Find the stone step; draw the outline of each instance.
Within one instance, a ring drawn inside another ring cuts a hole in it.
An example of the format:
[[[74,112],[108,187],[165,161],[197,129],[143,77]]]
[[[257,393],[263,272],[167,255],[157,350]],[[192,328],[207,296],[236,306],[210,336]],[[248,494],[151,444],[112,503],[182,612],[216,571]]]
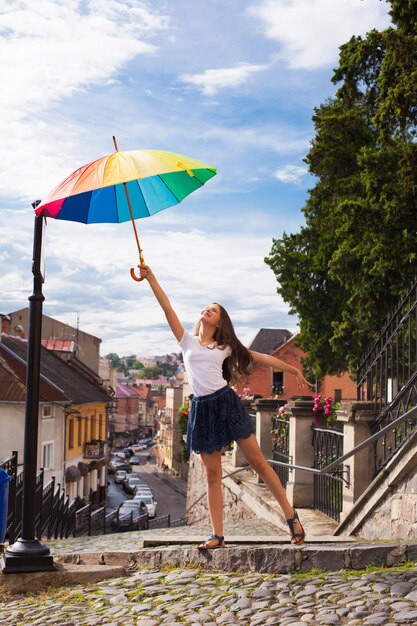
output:
[[[61,586],[96,583],[108,579],[126,576],[128,572],[124,564],[120,563],[109,565],[104,565],[100,560],[100,556],[96,554],[94,559],[87,565],[80,561],[77,565],[75,561],[71,563],[64,563],[57,559],[55,563],[57,571],[21,573],[22,572],[5,574],[0,571],[0,589],[3,594],[6,592],[11,594],[22,593],[33,593],[43,591],[53,586],[56,587]]]
[[[151,547],[167,545],[179,545],[195,544],[200,541],[200,537],[196,536],[190,536],[190,532],[182,535],[178,534],[172,535],[167,534],[163,535],[159,533],[147,533],[142,540],[143,547]],[[226,532],[225,538],[228,548],[232,545],[260,545],[267,544],[273,546],[277,544],[289,544],[289,539],[287,534],[281,536],[277,535],[235,535],[228,537]],[[329,544],[350,543],[357,542],[356,538],[343,536],[335,537],[332,535],[325,535],[319,536],[309,535],[308,540],[308,544]]]
[[[213,571],[264,573],[282,573],[307,572],[313,570],[336,571],[354,569],[363,569],[370,565],[381,567],[391,567],[409,561],[417,560],[417,542],[406,543],[396,542],[385,543],[381,542],[363,543],[349,541],[333,542],[309,542],[300,547],[288,545],[247,543],[229,543],[227,548],[213,550],[201,551],[189,546],[189,542],[182,544],[148,547],[132,552],[90,552],[61,554],[58,558],[60,563],[77,563],[90,567],[100,563],[107,566],[123,566],[128,572],[147,567],[157,569],[165,567],[197,567]]]

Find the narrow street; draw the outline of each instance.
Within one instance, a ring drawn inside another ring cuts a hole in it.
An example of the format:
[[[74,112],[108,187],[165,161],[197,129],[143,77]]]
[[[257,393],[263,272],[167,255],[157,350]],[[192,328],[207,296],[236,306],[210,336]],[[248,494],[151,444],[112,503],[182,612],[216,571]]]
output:
[[[170,514],[172,521],[185,517],[186,500],[185,496],[177,491],[169,484],[163,480],[165,477],[161,469],[159,469],[154,461],[149,462],[145,461],[150,451],[145,450],[138,453],[140,460],[140,465],[136,465],[132,466],[132,472],[138,475],[151,489],[158,504],[157,511],[157,517]],[[109,483],[108,488],[107,509],[110,511],[118,507],[125,500],[133,498],[124,491],[122,485],[114,483],[114,474],[108,474]]]

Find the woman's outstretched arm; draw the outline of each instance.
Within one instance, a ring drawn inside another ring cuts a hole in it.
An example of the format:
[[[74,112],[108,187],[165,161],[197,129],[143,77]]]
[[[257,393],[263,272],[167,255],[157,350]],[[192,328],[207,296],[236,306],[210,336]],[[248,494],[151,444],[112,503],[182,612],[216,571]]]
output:
[[[169,325],[174,335],[178,342],[182,339],[184,333],[184,329],[167,296],[158,282],[152,271],[148,265],[139,265],[140,275],[143,278],[147,279],[156,299],[164,312]]]
[[[271,355],[269,355],[252,351],[249,351],[250,356],[252,361],[263,363],[272,367],[279,370],[291,373],[295,376],[298,382],[299,386],[306,388],[311,388],[315,386],[308,382],[302,373],[299,369]]]

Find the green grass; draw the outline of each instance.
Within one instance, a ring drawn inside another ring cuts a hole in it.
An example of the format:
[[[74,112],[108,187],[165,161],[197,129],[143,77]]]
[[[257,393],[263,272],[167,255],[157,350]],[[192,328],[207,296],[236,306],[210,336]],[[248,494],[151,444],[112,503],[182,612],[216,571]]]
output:
[[[292,578],[296,581],[300,581],[307,580],[311,578],[319,578],[323,579],[329,574],[329,570],[323,569],[312,568],[312,569],[306,572],[297,572],[292,574]]]
[[[364,568],[360,570],[347,570],[342,572],[341,576],[346,579],[352,576],[359,577],[365,574],[370,573],[379,573],[392,572],[416,569],[417,565],[415,561],[408,561],[395,566],[378,566],[371,564],[369,564]]]

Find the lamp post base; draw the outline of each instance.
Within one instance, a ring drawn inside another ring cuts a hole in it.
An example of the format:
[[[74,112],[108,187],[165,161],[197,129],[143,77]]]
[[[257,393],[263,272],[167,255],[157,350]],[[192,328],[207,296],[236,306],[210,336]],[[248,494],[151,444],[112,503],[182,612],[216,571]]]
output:
[[[37,539],[31,540],[27,540],[19,538],[15,543],[10,546],[4,551],[1,565],[3,573],[19,573],[28,572],[51,571],[56,571],[57,569],[53,562],[53,558],[48,548],[40,543]]]

